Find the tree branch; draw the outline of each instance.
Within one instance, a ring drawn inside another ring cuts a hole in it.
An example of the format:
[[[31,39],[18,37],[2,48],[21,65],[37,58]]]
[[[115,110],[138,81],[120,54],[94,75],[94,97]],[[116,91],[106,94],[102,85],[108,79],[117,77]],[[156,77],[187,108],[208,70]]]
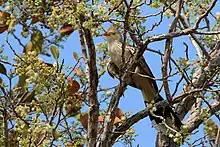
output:
[[[202,119],[200,115],[193,116],[195,115],[190,115],[189,118],[185,124],[187,129],[189,133],[193,131],[194,130],[199,127],[199,126],[203,121],[203,117]],[[220,110],[220,102],[218,101],[215,102],[210,105],[211,107],[212,108],[207,107],[206,109],[207,109],[210,114],[211,112],[211,116],[212,115]]]
[[[146,109],[143,110],[138,112],[129,118],[125,121],[118,127],[115,129],[111,137],[111,140],[112,144],[114,143],[117,138],[121,135],[123,135],[126,131],[127,130],[136,123],[142,119],[148,116],[148,110]]]
[[[171,49],[173,40],[172,38],[168,38],[165,43],[165,48],[164,59],[162,65],[162,70],[163,84],[167,100],[169,101],[167,102],[171,102],[172,99],[171,96],[169,88],[168,79],[168,74],[167,70],[168,62],[170,59],[171,53]],[[171,33],[175,31],[178,20],[180,16],[181,11],[183,3],[183,1],[181,0],[179,0],[178,5],[177,11],[176,12],[175,17],[169,29],[169,33]]]
[[[97,142],[97,134],[99,110],[99,105],[97,95],[98,77],[97,69],[96,64],[96,53],[95,46],[93,40],[92,35],[89,29],[85,28],[82,27],[85,35],[84,36],[84,37],[81,36],[81,40],[83,38],[85,37],[86,44],[88,48],[88,53],[89,55],[88,60],[84,60],[87,62],[88,68],[88,78],[89,82],[88,97],[88,106],[89,104],[88,113],[88,127],[87,142],[87,146],[90,147],[95,147]],[[85,20],[84,16],[81,16],[81,24]],[[83,51],[84,52],[86,52],[85,47],[82,43]],[[87,58],[86,55],[84,54],[84,58]]]
[[[214,50],[214,52],[212,52],[210,56],[212,58],[208,61],[207,65],[208,64],[204,69],[200,69],[194,73],[192,81],[192,85],[187,85],[184,89],[183,91],[193,90],[194,89],[203,87],[204,83],[208,80],[208,76],[207,78],[206,74],[209,73],[210,77],[214,74],[215,74],[215,69],[219,68],[220,66],[220,49],[218,44],[220,44],[220,43],[217,43],[216,47],[212,50]],[[180,103],[176,105],[176,111],[179,115],[180,119],[183,119],[184,117],[191,108],[195,101],[194,94],[190,95],[189,95],[183,99]]]

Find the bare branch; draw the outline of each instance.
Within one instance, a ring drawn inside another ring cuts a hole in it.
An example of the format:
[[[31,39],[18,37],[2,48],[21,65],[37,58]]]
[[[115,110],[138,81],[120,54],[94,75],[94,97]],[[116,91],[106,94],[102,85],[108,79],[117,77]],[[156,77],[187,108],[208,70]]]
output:
[[[205,13],[202,14],[198,19],[194,27],[194,28],[196,31],[199,27],[199,25],[202,20],[203,19],[208,16],[208,15],[214,7],[216,4],[218,0],[214,0],[211,5],[205,12]]]
[[[167,100],[168,100],[169,103],[172,99],[170,92],[167,78],[168,76],[167,69],[168,61],[170,60],[171,50],[172,42],[172,38],[168,38],[165,43],[165,50],[164,59],[162,65],[162,70],[163,84]],[[183,5],[183,1],[181,0],[179,0],[178,5],[177,11],[176,12],[175,17],[170,27],[169,32],[170,33],[174,32],[179,18],[180,16],[181,10]]]

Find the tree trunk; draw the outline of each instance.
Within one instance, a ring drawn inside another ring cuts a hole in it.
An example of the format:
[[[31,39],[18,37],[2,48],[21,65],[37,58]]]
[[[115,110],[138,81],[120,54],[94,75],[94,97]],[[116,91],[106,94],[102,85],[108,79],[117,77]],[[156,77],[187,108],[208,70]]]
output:
[[[158,133],[156,137],[156,142],[155,147],[180,147],[174,142],[172,142],[174,141],[170,138],[166,136],[161,134],[162,133]]]

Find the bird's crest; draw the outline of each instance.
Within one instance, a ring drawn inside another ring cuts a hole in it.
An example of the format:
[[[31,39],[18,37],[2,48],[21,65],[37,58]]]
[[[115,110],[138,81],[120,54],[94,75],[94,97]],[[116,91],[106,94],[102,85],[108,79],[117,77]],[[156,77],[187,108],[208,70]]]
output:
[[[108,33],[112,30],[117,30],[115,25],[113,23],[103,35],[106,36],[108,36]]]
[[[116,30],[116,26],[113,24],[108,28],[107,32],[109,32],[111,30]]]

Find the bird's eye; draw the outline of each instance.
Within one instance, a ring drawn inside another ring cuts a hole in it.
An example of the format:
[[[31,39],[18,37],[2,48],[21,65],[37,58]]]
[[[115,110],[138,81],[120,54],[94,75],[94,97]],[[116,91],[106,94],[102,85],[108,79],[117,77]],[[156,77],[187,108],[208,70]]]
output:
[[[113,35],[115,35],[115,32],[110,33]]]

